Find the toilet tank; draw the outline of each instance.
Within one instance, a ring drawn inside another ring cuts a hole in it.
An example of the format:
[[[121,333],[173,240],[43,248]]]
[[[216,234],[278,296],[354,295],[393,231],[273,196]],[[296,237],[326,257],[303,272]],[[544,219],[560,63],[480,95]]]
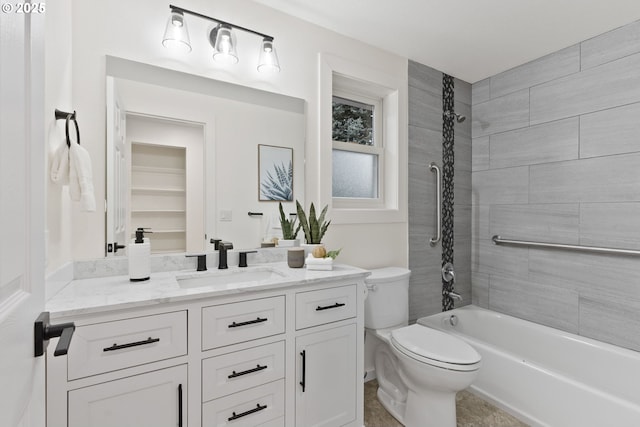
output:
[[[365,282],[369,291],[365,303],[365,327],[372,329],[379,329],[408,324],[408,292],[409,286],[410,270],[404,268],[394,267],[383,268],[371,270],[371,275],[366,278]]]

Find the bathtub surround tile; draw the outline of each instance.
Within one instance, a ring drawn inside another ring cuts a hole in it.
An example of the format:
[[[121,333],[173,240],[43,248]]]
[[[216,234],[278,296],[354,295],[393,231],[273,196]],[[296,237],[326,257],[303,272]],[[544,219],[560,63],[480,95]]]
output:
[[[489,282],[490,276],[487,274],[475,272],[472,272],[471,276],[472,284],[472,304],[476,305],[480,307],[488,309],[489,307]]]
[[[464,136],[466,137],[460,136],[456,131],[454,148],[455,156],[455,171],[461,170],[466,171],[472,171],[472,138]],[[470,186],[470,180],[469,182],[469,188]]]
[[[472,172],[468,170],[460,169],[457,168],[457,159],[456,164],[454,179],[454,191],[456,207],[458,203],[463,204],[472,204]]]
[[[474,172],[472,179],[472,187],[473,204],[526,204],[529,200],[529,167],[525,166],[519,167]]]
[[[409,60],[408,69],[408,78],[409,86],[426,91],[428,91],[436,95],[440,96],[442,92],[442,72],[428,66]]]
[[[409,164],[409,192],[408,213],[411,226],[410,230],[412,234],[435,234],[436,212],[435,200],[436,196],[436,189],[435,178],[427,166],[419,165]]]
[[[440,166],[442,155],[442,132],[413,126],[409,126],[409,163],[424,165],[428,165],[434,161]]]
[[[485,170],[489,169],[490,157],[489,159],[490,147],[490,136],[484,136],[486,137],[474,138],[472,140],[472,171],[478,171]]]
[[[636,54],[612,62],[539,85],[530,89],[531,98],[530,103],[531,124],[537,124],[611,108],[640,101],[640,75],[637,71],[640,67],[640,54]]]
[[[585,70],[636,53],[640,52],[640,20],[592,38],[581,43],[581,69]]]
[[[517,205],[492,205],[490,212],[490,236],[499,235],[506,239],[525,240],[572,244],[579,244],[580,206],[576,203],[573,204],[539,204]]]
[[[493,236],[490,232],[490,215],[491,205],[472,205],[472,217],[471,221],[472,231],[472,239],[475,241],[490,239]]]
[[[581,69],[571,71],[561,59],[576,55],[575,46],[490,78],[472,85],[473,140],[472,145],[472,207],[471,236],[472,300],[483,307],[497,301],[502,310],[534,318],[539,313],[567,312],[580,315],[579,334],[607,341],[607,335],[615,336],[615,343],[630,346],[621,339],[640,330],[634,319],[627,330],[617,325],[626,311],[640,313],[640,261],[638,257],[586,253],[573,251],[503,246],[497,249],[489,240],[492,234],[526,240],[636,249],[640,248],[640,93],[640,26],[640,21],[580,43]],[[525,99],[529,91],[530,121],[516,128],[494,127],[493,116],[502,121],[504,106],[498,106],[499,101],[517,103],[514,98],[518,93]],[[520,299],[503,277],[515,277],[514,289],[521,293],[547,291],[547,295]],[[490,279],[497,283],[492,290],[495,301],[490,301]],[[560,308],[554,298],[556,294],[565,305]],[[625,304],[623,311],[615,311],[619,304]],[[557,66],[551,65],[554,58],[560,60]]]
[[[640,334],[637,333],[640,329],[640,301],[636,301],[629,303],[626,301],[608,301],[601,299],[596,300],[584,297],[580,297],[580,335],[623,347],[640,352]]]
[[[479,252],[477,272],[489,274],[508,274],[520,277],[527,277],[529,266],[529,249],[526,247],[521,247],[503,246],[494,244],[492,240],[480,240],[478,247]]]
[[[442,96],[437,94],[410,86],[408,91],[409,101],[409,124],[423,128],[432,130],[437,132],[442,130]]]
[[[454,121],[456,144],[459,137],[471,138],[472,132],[472,115],[471,106],[467,104],[457,101],[458,90],[459,89],[455,88],[456,100],[454,103],[454,111],[458,114],[465,116],[465,120],[461,122]]]
[[[584,115],[580,117],[580,158],[586,158],[619,154],[636,152],[640,151],[640,119],[640,103],[633,104]]]
[[[571,290],[575,290],[581,294],[595,290],[599,293],[623,300],[627,298],[640,300],[640,273],[638,257],[587,253],[564,250],[545,250],[531,248],[529,252],[529,278],[536,283],[551,284]]]
[[[472,106],[472,84],[454,77],[455,101],[463,103],[468,106]]]
[[[640,200],[640,154],[631,154],[589,159],[584,159],[539,165],[530,166],[530,188],[529,203],[593,202],[619,202],[633,200]]]
[[[472,84],[472,105],[474,106],[477,104],[482,103],[491,99],[490,88],[490,77],[480,81]]]
[[[529,89],[524,89],[502,97],[494,98],[488,101],[474,105],[472,121],[472,134],[473,138],[489,135],[525,127],[529,125]]]
[[[535,282],[511,276],[491,275],[489,286],[489,309],[573,333],[578,333],[578,293],[556,287],[541,285]]]
[[[518,130],[492,135],[490,146],[490,169],[554,162],[558,161],[578,159],[579,143],[579,121],[577,117],[547,123]]]
[[[640,228],[639,224],[640,212],[640,203],[636,202],[628,203],[581,203],[580,208],[580,244],[593,246],[616,247],[624,249],[633,249],[640,250]]]
[[[501,73],[490,78],[491,84],[491,96],[494,98],[501,96],[542,83],[550,81],[580,71],[580,45],[574,45]]]

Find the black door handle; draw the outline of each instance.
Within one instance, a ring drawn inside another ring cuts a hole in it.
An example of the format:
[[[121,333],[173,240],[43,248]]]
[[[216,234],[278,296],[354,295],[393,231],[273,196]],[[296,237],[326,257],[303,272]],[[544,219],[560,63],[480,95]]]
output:
[[[182,384],[179,384],[178,387],[178,427],[182,427],[183,425],[183,397]]]
[[[300,354],[302,358],[302,379],[299,384],[302,386],[302,392],[305,392],[306,382],[306,350],[303,350]]]
[[[35,321],[34,326],[34,356],[38,357],[43,355],[51,338],[60,337],[58,344],[54,352],[54,356],[66,355],[70,346],[72,336],[75,330],[75,323],[66,323],[54,325],[50,324],[50,317],[49,312],[42,312]]]
[[[258,364],[256,368],[251,369],[239,372],[233,371],[232,374],[228,375],[228,379],[239,377],[245,375],[263,370],[268,368],[268,366],[267,365],[261,366]]]
[[[262,405],[262,406],[258,403],[255,408],[244,412],[239,414],[237,414],[233,412],[231,417],[228,418],[228,421],[232,421],[245,416],[258,412],[267,408],[267,405]]]
[[[148,339],[131,343],[121,344],[120,345],[115,343],[110,347],[103,348],[103,352],[112,351],[128,348],[138,346],[150,344],[155,343],[160,341],[160,338],[153,338],[149,337]]]
[[[228,325],[228,328],[232,328],[244,326],[252,324],[260,323],[265,322],[269,319],[265,318],[261,318],[259,317],[254,320],[236,323],[235,321]]]
[[[320,311],[330,309],[342,307],[346,305],[345,303],[335,303],[335,304],[327,306],[318,306],[316,309],[316,311]]]

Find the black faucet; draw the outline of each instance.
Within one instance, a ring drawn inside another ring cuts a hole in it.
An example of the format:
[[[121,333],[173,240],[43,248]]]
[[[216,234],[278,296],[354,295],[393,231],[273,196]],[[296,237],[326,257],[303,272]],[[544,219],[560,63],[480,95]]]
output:
[[[229,249],[233,249],[233,244],[230,242],[220,242],[218,245],[219,258],[218,269],[226,269],[228,268],[227,261],[227,252]]]
[[[207,271],[207,267],[206,254],[196,254],[192,255],[186,255],[186,257],[197,257],[197,271]]]
[[[257,253],[257,251],[255,250],[251,250],[249,251],[240,251],[239,254],[239,262],[238,267],[247,267],[247,254],[250,253]]]

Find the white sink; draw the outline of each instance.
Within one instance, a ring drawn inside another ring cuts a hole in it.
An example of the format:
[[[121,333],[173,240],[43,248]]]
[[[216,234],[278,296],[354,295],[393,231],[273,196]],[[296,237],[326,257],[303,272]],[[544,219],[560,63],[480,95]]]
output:
[[[240,284],[253,285],[279,279],[286,277],[284,273],[271,267],[247,267],[247,268],[228,270],[219,270],[202,273],[195,273],[178,276],[176,278],[180,287],[184,288],[213,287],[223,289],[228,289],[236,287]]]

